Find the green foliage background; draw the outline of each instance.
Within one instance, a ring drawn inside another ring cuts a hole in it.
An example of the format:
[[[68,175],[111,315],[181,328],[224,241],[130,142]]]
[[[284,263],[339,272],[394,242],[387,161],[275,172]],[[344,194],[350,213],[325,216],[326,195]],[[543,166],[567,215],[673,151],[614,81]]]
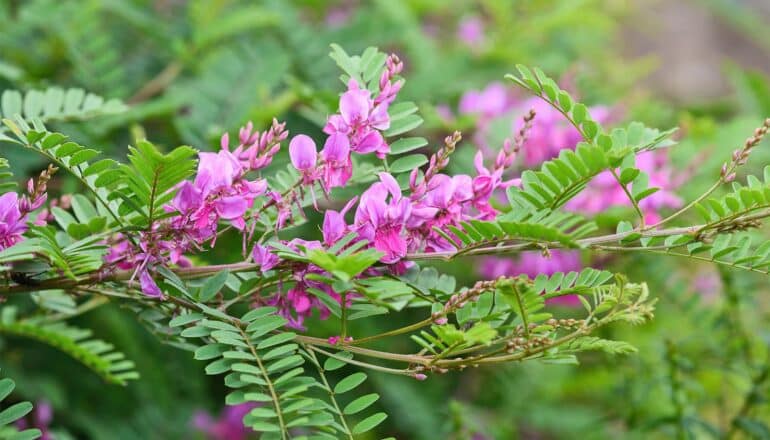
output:
[[[449,124],[437,115],[436,105],[455,105],[463,92],[502,78],[517,63],[538,66],[552,76],[573,79],[586,103],[622,104],[625,116],[663,127],[683,126],[681,144],[671,152],[681,172],[697,157],[698,167],[679,195],[692,200],[712,182],[722,162],[770,111],[770,84],[766,75],[732,64],[724,68],[732,92],[717,100],[670,101],[656,93],[655,82],[643,81],[654,68],[655,54],[639,59],[623,52],[622,35],[649,1],[636,5],[610,0],[473,1],[409,0],[340,1],[130,0],[0,0],[0,89],[43,89],[50,86],[77,87],[129,103],[129,111],[85,124],[60,120],[51,125],[85,145],[96,146],[117,157],[126,154],[126,145],[146,136],[162,147],[185,144],[214,149],[220,134],[253,120],[259,128],[276,116],[298,131],[318,133],[320,124],[336,105],[339,72],[327,53],[332,42],[355,54],[370,46],[397,52],[406,63],[404,98],[417,102],[426,119],[420,134],[438,140],[453,129],[472,130],[472,121],[461,118]],[[755,380],[768,368],[770,302],[767,276],[733,272],[682,260],[635,255],[607,262],[635,279],[647,280],[659,302],[655,321],[642,327],[611,327],[603,331],[633,343],[640,352],[629,356],[583,355],[579,366],[529,364],[490,368],[432,377],[426,383],[371,372],[365,386],[381,394],[378,405],[391,416],[370,438],[501,438],[709,438],[739,415],[736,437],[770,438],[769,383]],[[197,438],[189,423],[195,410],[220,411],[225,392],[220,379],[205,376],[202,363],[161,342],[134,319],[132,312],[108,304],[78,318],[73,324],[91,328],[134,360],[142,378],[123,387],[111,384],[49,347],[9,333],[0,334],[0,368],[17,383],[12,399],[52,402],[57,438],[130,439]],[[692,3],[744,33],[767,57],[768,35],[751,11],[719,0]],[[458,21],[472,15],[486,19],[486,41],[480,49],[467,48],[454,37]],[[34,173],[43,164],[24,152],[4,151],[18,177]],[[763,144],[743,172],[759,173],[770,160],[770,150]],[[440,265],[466,284],[476,279],[468,268]],[[226,242],[205,257],[212,262],[233,260]],[[72,192],[76,183],[58,178],[54,194]],[[386,329],[378,320],[356,321],[372,332]],[[458,149],[457,158],[471,157],[473,147],[467,143]],[[715,288],[694,281],[709,276]],[[329,17],[340,13],[345,20],[331,23]],[[749,413],[740,412],[746,401],[752,402]],[[313,320],[307,324],[323,328],[324,322]]]

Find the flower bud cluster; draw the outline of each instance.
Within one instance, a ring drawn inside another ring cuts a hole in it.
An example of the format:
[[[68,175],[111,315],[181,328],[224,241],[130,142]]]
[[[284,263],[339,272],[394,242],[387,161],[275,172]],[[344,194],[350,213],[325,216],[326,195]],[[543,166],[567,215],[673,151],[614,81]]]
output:
[[[762,141],[770,128],[770,118],[766,118],[760,127],[756,128],[752,136],[746,139],[742,148],[735,150],[732,155],[730,164],[724,163],[721,168],[720,173],[720,177],[726,182],[731,182],[736,178],[735,168],[746,163],[752,150]]]

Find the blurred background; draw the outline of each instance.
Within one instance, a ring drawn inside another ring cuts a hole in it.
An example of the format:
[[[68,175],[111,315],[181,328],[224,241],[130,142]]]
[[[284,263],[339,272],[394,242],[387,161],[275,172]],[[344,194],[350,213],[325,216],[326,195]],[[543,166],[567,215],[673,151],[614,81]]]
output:
[[[319,136],[325,116],[333,112],[343,84],[328,51],[334,42],[353,55],[372,45],[403,58],[407,82],[400,99],[416,101],[426,122],[417,131],[432,141],[428,153],[456,128],[465,134],[452,167],[466,169],[477,147],[496,149],[527,109],[527,97],[509,87],[496,89],[517,62],[541,68],[582,101],[605,112],[607,126],[635,120],[663,129],[679,126],[678,143],[665,158],[666,174],[658,184],[685,201],[694,198],[717,178],[720,165],[770,113],[770,5],[767,0],[376,0],[372,1],[100,0],[0,0],[0,90],[76,87],[130,104],[127,112],[86,123],[58,122],[54,127],[88,146],[122,157],[128,144],[145,137],[166,148],[186,143],[202,150],[217,148],[219,136],[253,120],[257,128],[267,126],[273,117],[287,121],[290,130]],[[624,338],[640,348],[636,355],[615,358],[600,354],[582,356],[580,366],[528,364],[436,376],[425,382],[371,373],[367,385],[383,395],[378,404],[391,417],[367,438],[436,439],[770,438],[769,380],[770,307],[768,277],[658,256],[579,255],[577,264],[608,268],[648,282],[659,303],[655,321],[642,327],[617,326],[604,330],[613,337]],[[108,385],[51,347],[0,333],[0,368],[17,382],[19,396],[52,411],[45,424],[55,439],[237,439],[258,438],[237,428],[237,417],[224,408],[224,390],[219,377],[207,377],[190,353],[165,345],[147,331],[131,310],[108,304],[79,317],[75,322],[114,344],[135,361],[142,378],[124,387]],[[37,173],[44,164],[2,145],[17,177]],[[466,286],[493,263],[478,259],[473,271],[451,265],[438,267]],[[770,160],[769,145],[758,147],[744,173],[759,173]],[[600,225],[631,216],[626,206],[596,212]],[[233,260],[225,242],[202,258],[217,262]],[[51,191],[62,196],[77,190],[76,183],[58,178]],[[366,334],[389,326],[374,318],[355,330]],[[309,333],[326,335],[326,322],[308,320]],[[417,348],[406,339],[386,347],[403,353]],[[573,310],[566,306],[558,313],[569,317]]]

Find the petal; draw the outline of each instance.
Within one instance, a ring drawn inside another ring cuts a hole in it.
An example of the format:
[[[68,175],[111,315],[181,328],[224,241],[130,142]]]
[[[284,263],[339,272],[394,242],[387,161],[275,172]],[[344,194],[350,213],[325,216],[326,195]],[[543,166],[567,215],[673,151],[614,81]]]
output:
[[[218,215],[222,218],[230,220],[240,217],[244,214],[248,207],[245,198],[240,196],[232,196],[230,197],[224,197],[216,201],[215,202],[215,208]]]
[[[387,190],[396,200],[400,199],[402,194],[399,186],[395,178],[390,174],[382,171],[379,175],[380,180],[384,185]]]
[[[381,103],[374,108],[371,113],[369,117],[369,122],[372,127],[378,130],[387,130],[390,126],[390,118],[388,112],[388,107],[389,107],[387,103]]]
[[[321,152],[322,158],[327,161],[340,162],[347,159],[350,153],[350,142],[347,135],[340,133],[334,133],[328,137],[324,145],[324,148]]]
[[[479,150],[478,150],[474,158],[474,165],[476,170],[478,174],[483,175],[488,175],[489,171],[484,167],[483,162],[483,153]]]
[[[377,131],[371,130],[361,138],[357,144],[352,146],[351,149],[356,152],[362,154],[366,154],[374,152],[380,150],[382,146],[385,142],[381,134]]]
[[[140,282],[141,289],[144,294],[151,297],[162,297],[162,292],[151,276],[147,270],[143,270],[140,274],[139,278]]]
[[[307,170],[312,168],[316,165],[317,158],[316,143],[308,136],[300,134],[294,137],[291,141],[289,147],[290,158],[294,167],[299,170]]]
[[[369,92],[364,90],[350,90],[341,96],[339,105],[340,113],[345,122],[350,125],[362,121],[367,120],[371,105],[369,97]]]
[[[177,193],[174,198],[173,205],[179,212],[186,213],[192,211],[198,208],[202,202],[201,191],[189,181],[184,181],[181,185]]]

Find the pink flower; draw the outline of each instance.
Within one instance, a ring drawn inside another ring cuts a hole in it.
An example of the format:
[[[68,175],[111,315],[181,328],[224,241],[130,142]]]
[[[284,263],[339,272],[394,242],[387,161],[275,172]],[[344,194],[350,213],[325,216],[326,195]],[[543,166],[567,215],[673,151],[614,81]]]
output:
[[[321,155],[324,161],[323,176],[324,186],[327,191],[332,188],[344,186],[352,175],[352,162],[350,156],[350,142],[347,136],[341,133],[335,132],[328,137],[322,150]]]
[[[218,419],[214,419],[210,414],[202,411],[196,412],[193,418],[193,426],[198,430],[205,434],[209,440],[246,440],[254,431],[244,425],[243,419],[250,411],[259,405],[253,402],[247,402],[241,404],[225,407]]]
[[[256,243],[252,251],[252,257],[255,263],[260,266],[260,270],[264,272],[268,271],[278,265],[280,261],[279,257],[272,253],[269,247]]]
[[[197,173],[194,182],[195,185],[202,193],[207,194],[224,187],[231,187],[236,179],[240,178],[243,173],[243,168],[237,158],[231,153],[225,150],[221,150],[217,153],[205,152],[199,152],[199,163]]]
[[[536,166],[547,160],[557,157],[560,151],[564,149],[574,149],[583,139],[579,132],[566,120],[562,114],[540,98],[531,98],[519,105],[520,114],[534,108],[536,116],[531,127],[527,133],[527,138],[522,148],[524,156],[524,164],[530,167]],[[609,122],[611,114],[607,107],[598,106],[589,108],[589,113],[594,120],[601,124]],[[512,127],[513,132],[518,132],[524,124],[522,118],[518,117],[514,119]]]
[[[360,88],[354,80],[350,80],[348,91],[340,97],[339,108],[340,114],[330,116],[323,131],[329,135],[342,134],[347,137],[350,151],[362,154],[376,152],[378,156],[382,158],[389,152],[389,148],[380,131],[388,129],[390,125],[387,102],[376,104],[368,90]]]
[[[481,219],[491,219],[495,217],[498,212],[490,205],[489,200],[492,196],[495,190],[499,188],[506,188],[513,185],[518,185],[520,181],[519,179],[502,180],[502,175],[505,170],[504,166],[506,161],[498,161],[503,163],[491,170],[487,169],[483,163],[483,155],[481,151],[478,151],[474,159],[474,165],[477,172],[477,176],[473,178],[472,185],[473,197],[472,201],[473,205],[481,214]]]
[[[290,158],[292,163],[295,168],[303,173],[315,168],[317,157],[317,152],[315,143],[309,136],[303,135],[296,135],[291,141],[289,147]]]
[[[109,247],[108,252],[104,257],[104,262],[113,265],[119,269],[124,270],[129,270],[135,268],[135,263],[132,254],[133,250],[129,241],[121,234],[116,234],[114,243]]]
[[[357,195],[347,203],[343,209],[339,212],[332,210],[327,210],[325,213],[324,219],[322,227],[323,241],[326,246],[331,246],[348,233],[350,229],[345,220],[345,215],[352,207],[358,199]]]
[[[361,88],[355,80],[351,79],[348,84],[348,90],[340,96],[339,113],[329,116],[323,130],[328,136],[321,153],[323,164],[323,181],[326,191],[336,187],[344,186],[352,174],[351,152],[366,154],[374,152],[381,160],[389,153],[390,149],[381,132],[390,128],[390,118],[388,112],[389,104],[394,101],[403,84],[403,80],[395,81],[396,77],[403,68],[403,63],[393,54],[386,59],[385,67],[379,79],[379,92],[375,97],[371,97],[371,92],[365,88]]]
[[[219,219],[229,220],[237,229],[243,229],[245,225],[244,213],[252,206],[255,199],[265,193],[267,185],[265,180],[249,181],[243,178],[246,170],[232,152],[221,150],[217,153],[199,152],[200,161],[197,174],[193,183],[183,182],[172,203],[172,208],[180,212],[184,218],[185,223],[188,219],[198,231],[195,235],[202,241],[214,235]]]
[[[294,265],[292,272],[293,286],[284,294],[279,291],[267,300],[266,304],[278,308],[278,314],[286,318],[288,327],[297,329],[304,330],[303,323],[305,319],[312,315],[313,310],[318,310],[320,319],[326,319],[330,313],[327,307],[314,295],[307,289],[314,288],[324,292],[338,301],[342,298],[325,283],[308,278],[308,274],[324,275],[328,276],[325,271],[314,265],[298,263]],[[315,249],[322,249],[322,244],[317,241],[307,241],[299,239],[294,239],[284,244],[300,253]]]
[[[155,282],[147,269],[146,268],[140,272],[139,275],[140,286],[143,293],[148,296],[153,297],[162,297],[163,293]]]
[[[37,438],[40,440],[53,440],[54,436],[50,431],[50,425],[53,419],[53,409],[50,403],[44,400],[35,403],[33,413],[16,421],[15,424],[16,428],[20,430],[24,430],[32,428],[36,428],[41,431],[41,435]]]
[[[360,235],[373,242],[375,248],[385,254],[380,261],[387,263],[394,263],[406,255],[407,249],[407,241],[404,233],[405,225],[411,213],[411,205],[409,200],[402,197],[401,191],[396,180],[388,173],[379,173],[380,182],[376,182],[362,194],[359,205],[355,214],[355,224]]]
[[[523,252],[517,260],[494,257],[483,258],[481,275],[489,279],[493,279],[503,276],[510,276],[525,275],[533,279],[539,274],[550,275],[560,272],[578,271],[582,269],[581,259],[579,251],[559,250],[550,250],[550,257],[543,256],[539,251]],[[573,306],[580,304],[578,298],[574,295],[555,297],[551,301],[562,305]]]
[[[673,170],[669,162],[666,150],[657,150],[639,154],[636,158],[636,167],[647,174],[649,178],[649,187],[657,187],[661,189],[642,200],[639,204],[647,224],[654,224],[660,220],[660,210],[668,208],[679,208],[683,202],[673,191],[677,184],[673,174]],[[605,171],[596,176],[588,185],[586,189],[573,198],[566,204],[565,208],[577,212],[589,214],[596,214],[604,211],[613,206],[631,206],[626,194],[609,171]]]
[[[414,250],[421,247],[428,251],[451,250],[452,246],[439,234],[432,228],[437,227],[448,233],[447,225],[458,226],[461,221],[469,217],[465,212],[468,205],[474,196],[471,177],[466,175],[457,175],[452,177],[442,174],[437,174],[431,178],[425,196],[413,204],[412,211],[409,221],[410,244],[409,249]]]
[[[484,89],[480,91],[471,90],[467,92],[461,97],[458,110],[462,114],[476,114],[486,118],[491,118],[500,116],[511,109],[514,103],[512,99],[510,90],[504,84],[497,82],[493,82]]]
[[[460,41],[472,48],[478,48],[484,41],[484,24],[480,17],[473,16],[464,18],[460,21],[457,31],[457,36]]]
[[[345,337],[344,340],[339,336],[332,336],[327,339],[328,343],[332,345],[336,345],[340,343],[340,342],[349,343],[353,341],[353,337],[349,336]]]
[[[22,234],[27,230],[26,220],[26,216],[22,214],[19,208],[19,196],[14,192],[9,192],[0,196],[0,249],[5,249],[21,241],[23,238]]]

